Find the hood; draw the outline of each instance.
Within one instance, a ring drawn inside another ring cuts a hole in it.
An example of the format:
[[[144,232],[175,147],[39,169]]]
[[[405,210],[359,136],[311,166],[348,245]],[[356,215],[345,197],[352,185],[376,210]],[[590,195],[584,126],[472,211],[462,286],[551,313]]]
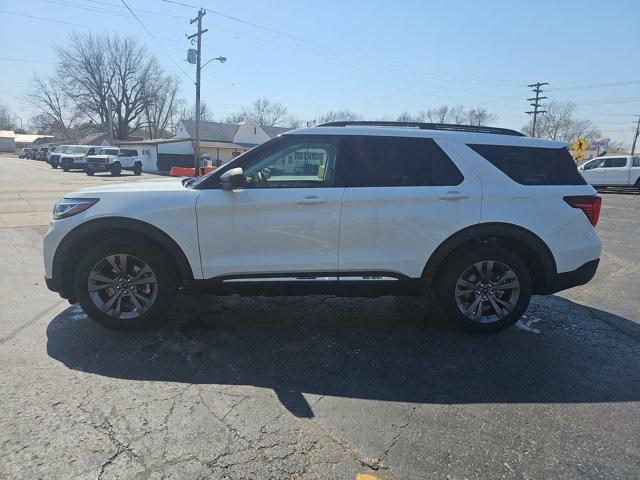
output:
[[[84,154],[62,154],[54,153],[54,154],[69,158],[77,158],[84,157]]]
[[[181,178],[172,178],[148,180],[134,181],[125,183],[111,184],[96,186],[80,189],[65,195],[66,198],[75,198],[100,197],[104,195],[119,194],[134,194],[138,192],[142,194],[147,194],[153,192],[160,192],[184,190],[186,189],[181,182]]]

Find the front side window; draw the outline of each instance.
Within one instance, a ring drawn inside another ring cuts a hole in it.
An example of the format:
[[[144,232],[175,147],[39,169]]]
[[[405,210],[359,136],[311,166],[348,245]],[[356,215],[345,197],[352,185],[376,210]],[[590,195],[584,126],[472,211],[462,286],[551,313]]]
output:
[[[588,170],[597,168],[601,168],[603,166],[605,159],[601,158],[603,159],[599,159],[593,160],[585,164],[584,169],[584,170]]]
[[[330,187],[334,185],[336,165],[339,147],[337,140],[311,140],[307,141],[293,141],[271,153],[253,160],[249,165],[243,167],[247,182],[247,188],[291,188],[314,187]]]
[[[396,187],[419,186],[454,186],[460,184],[464,178],[453,162],[437,144],[431,138],[371,137],[350,137],[344,150],[347,161],[347,187]]]
[[[507,145],[489,145],[469,144],[468,146],[516,182],[525,185],[583,185],[587,183],[580,174],[574,161],[567,148],[552,148],[530,147]]]
[[[613,158],[607,158],[604,162],[604,168],[616,168],[625,167],[627,163],[627,159],[625,158],[615,157]]]
[[[640,167],[640,157],[633,157],[632,167]]]

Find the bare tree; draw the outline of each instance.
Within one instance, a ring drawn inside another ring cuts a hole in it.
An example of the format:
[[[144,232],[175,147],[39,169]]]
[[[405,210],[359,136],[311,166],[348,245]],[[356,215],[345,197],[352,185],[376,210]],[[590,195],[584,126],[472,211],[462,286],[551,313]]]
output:
[[[610,141],[607,149],[607,153],[616,154],[621,154],[630,152],[630,147],[627,143],[619,141],[612,141],[614,140]]]
[[[494,124],[496,120],[497,116],[494,114],[488,112],[486,108],[482,107],[477,108],[468,110],[467,115],[467,121],[469,125],[480,126],[488,126]]]
[[[575,116],[576,105],[571,102],[551,102],[545,106],[546,113],[538,116],[536,128],[536,133],[538,137],[567,142],[573,142],[579,138],[584,138],[590,140],[600,137],[601,133],[597,126],[590,121],[585,119],[577,119]],[[523,127],[522,131],[527,135],[532,135],[532,119]]]
[[[58,59],[58,68],[55,76],[61,79],[60,85],[66,96],[73,104],[74,108],[89,120],[105,129],[108,125],[107,118],[110,104],[112,113],[113,134],[116,138],[125,139],[148,123],[147,107],[159,99],[171,81],[167,79],[156,57],[150,54],[147,49],[134,38],[115,35],[105,35],[72,33],[68,45],[56,48]]]
[[[41,132],[46,132],[68,141],[75,141],[76,137],[74,133],[75,128],[79,122],[81,114],[69,98],[65,95],[63,83],[57,76],[43,77],[35,72],[29,83],[25,99],[38,113],[31,120],[32,125]]]
[[[412,114],[406,111],[405,111],[398,116],[397,121],[402,122],[424,122],[426,118],[426,116],[425,112],[419,112],[416,114]]]
[[[200,114],[200,120],[203,122],[211,122],[215,121],[215,115],[208,105],[205,101],[201,101]],[[187,111],[182,111],[182,119],[195,121],[196,118],[195,105],[194,103]],[[238,122],[228,122],[231,123],[240,123]]]
[[[319,124],[337,121],[355,121],[363,119],[362,115],[347,109],[342,110],[331,110],[321,115],[314,120],[315,124]]]
[[[288,109],[282,103],[270,100],[266,98],[262,98],[253,101],[249,107],[243,107],[240,111],[234,112],[227,116],[225,120],[231,123],[239,123],[243,121],[250,120],[254,121],[260,125],[265,126],[287,126],[287,122],[291,117],[288,116]]]
[[[224,121],[228,123],[240,123],[245,121],[249,118],[245,110],[238,110],[240,111],[233,112],[225,117]]]
[[[152,87],[152,93],[145,105],[145,110],[144,114],[146,127],[150,138],[160,138],[168,135],[172,133],[177,122],[180,103],[179,97],[180,83],[179,78],[171,76],[156,78],[159,84]]]
[[[15,116],[11,110],[4,104],[0,103],[0,130],[15,130],[17,127],[17,121]]]

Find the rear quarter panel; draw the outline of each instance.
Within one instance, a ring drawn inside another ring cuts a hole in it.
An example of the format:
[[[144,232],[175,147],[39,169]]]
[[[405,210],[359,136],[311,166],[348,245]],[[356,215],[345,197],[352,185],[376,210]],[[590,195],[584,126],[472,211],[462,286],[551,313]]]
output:
[[[497,222],[509,223],[525,228],[538,236],[548,245],[554,256],[558,273],[574,270],[590,260],[599,258],[601,245],[596,233],[583,211],[568,205],[564,200],[564,196],[577,195],[597,195],[596,189],[589,185],[524,185],[518,184],[480,155],[463,143],[450,141],[450,146],[466,158],[469,165],[482,180],[483,192],[483,202],[480,223]]]

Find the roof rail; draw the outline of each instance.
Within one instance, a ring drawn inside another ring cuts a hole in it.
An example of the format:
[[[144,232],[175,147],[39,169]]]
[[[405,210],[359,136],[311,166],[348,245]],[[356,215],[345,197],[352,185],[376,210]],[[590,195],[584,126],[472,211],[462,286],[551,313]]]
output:
[[[467,132],[484,133],[505,135],[518,136],[524,136],[523,133],[511,129],[483,126],[463,125],[434,123],[412,122],[378,121],[335,121],[316,125],[319,127],[334,127],[357,126],[371,126],[394,127],[409,127],[427,130],[433,130],[454,131]]]

